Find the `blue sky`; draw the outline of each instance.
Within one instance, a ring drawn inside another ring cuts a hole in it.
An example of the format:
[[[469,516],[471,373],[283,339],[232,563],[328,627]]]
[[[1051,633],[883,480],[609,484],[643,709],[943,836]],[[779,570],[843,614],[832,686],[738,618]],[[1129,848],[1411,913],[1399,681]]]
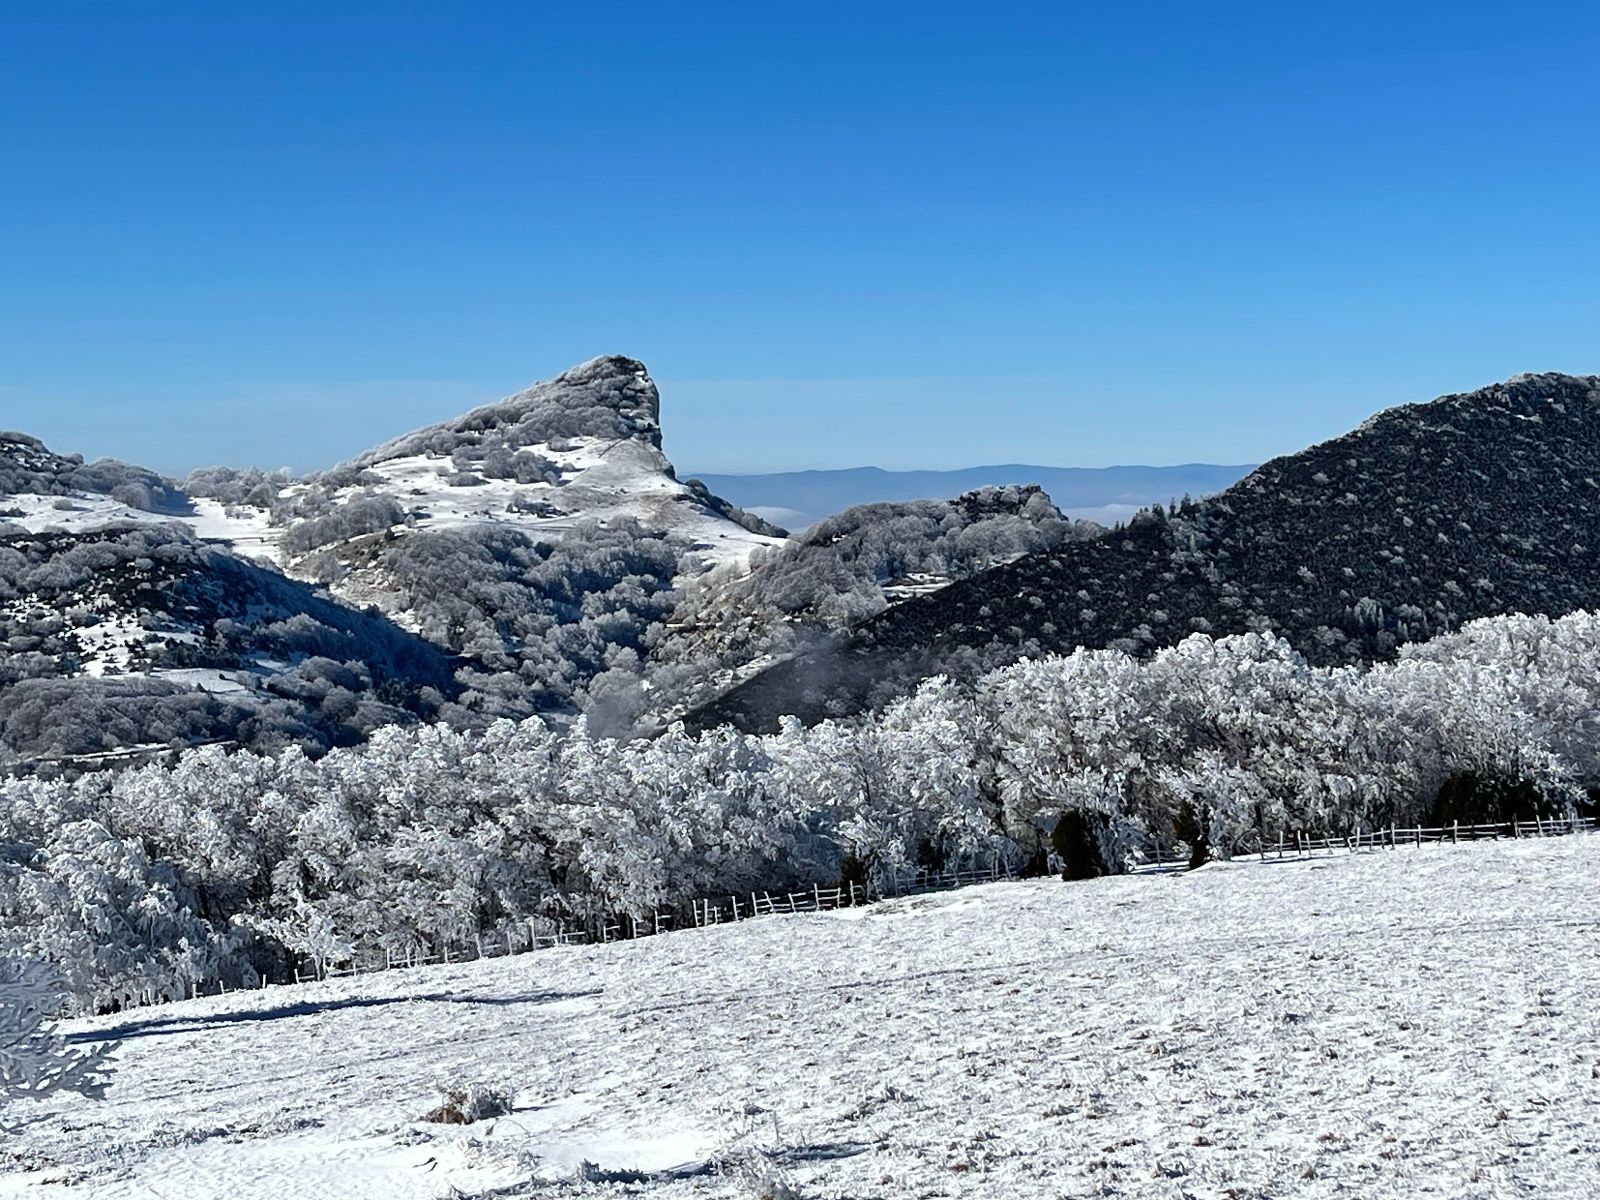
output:
[[[683,468],[727,471],[829,466],[948,467],[1009,460],[1071,465],[1257,460],[1338,433],[1377,409],[1535,369],[1600,372],[1600,19],[1592,5],[1400,5],[498,4],[217,5],[76,3],[8,5],[0,32],[0,423],[92,455],[114,454],[173,472],[216,462],[316,467],[604,352],[644,358],[663,389],[668,451]]]

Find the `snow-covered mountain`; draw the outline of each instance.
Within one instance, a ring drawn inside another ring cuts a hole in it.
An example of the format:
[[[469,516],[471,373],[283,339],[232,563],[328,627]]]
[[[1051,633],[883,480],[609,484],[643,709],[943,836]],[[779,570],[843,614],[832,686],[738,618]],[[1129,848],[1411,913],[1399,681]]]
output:
[[[1265,465],[1222,494],[1100,533],[1066,520],[1045,494],[1018,488],[850,510],[792,539],[677,475],[661,451],[660,395],[640,362],[606,356],[458,418],[393,438],[335,468],[301,479],[223,467],[195,473],[183,486],[136,467],[57,454],[25,435],[0,435],[0,744],[28,759],[225,737],[262,748],[295,741],[313,748],[360,739],[383,723],[423,719],[473,727],[502,716],[585,713],[598,732],[645,729],[693,708],[695,722],[769,727],[782,714],[850,714],[930,673],[978,671],[1023,655],[1109,645],[1144,653],[1194,632],[1278,631],[1317,663],[1367,662],[1481,616],[1520,610],[1556,614],[1600,604],[1594,488],[1600,476],[1600,385],[1594,377],[1542,375],[1383,414],[1348,436]]]
[[[26,435],[0,435],[0,622],[9,638],[0,670],[0,742],[26,755],[74,755],[126,745],[236,736],[257,744],[346,741],[390,720],[445,716],[456,723],[585,706],[596,678],[607,677],[600,691],[635,689],[636,663],[671,610],[677,589],[715,567],[736,572],[755,550],[782,544],[782,532],[678,478],[660,448],[659,393],[641,363],[615,356],[592,360],[504,400],[383,443],[339,466],[297,481],[255,470],[219,468],[194,473],[186,487],[128,464],[56,454]],[[26,737],[14,710],[40,711],[24,701],[40,689],[81,709],[77,720],[31,717]],[[277,714],[263,729],[257,699],[285,695],[316,713]],[[113,700],[121,717],[104,719]]]
[[[506,528],[554,542],[586,523],[601,527],[629,521],[665,537],[683,551],[686,572],[747,558],[752,549],[781,541],[783,531],[718,500],[694,482],[680,482],[661,449],[660,397],[642,362],[611,355],[591,360],[494,404],[384,442],[344,463],[285,487],[269,498],[263,494],[208,514],[203,534],[249,553],[262,535],[254,510],[274,515],[261,548],[290,569],[314,556],[314,572],[333,575],[336,591],[360,587],[327,561],[330,553],[355,571],[369,564],[362,539],[375,535]],[[228,478],[209,471],[208,486],[220,489]],[[367,583],[380,596],[387,589]]]

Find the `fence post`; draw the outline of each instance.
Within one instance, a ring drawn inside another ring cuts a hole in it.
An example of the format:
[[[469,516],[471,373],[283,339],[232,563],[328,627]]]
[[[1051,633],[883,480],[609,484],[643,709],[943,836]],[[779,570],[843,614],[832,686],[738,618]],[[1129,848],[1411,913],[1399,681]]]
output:
[[[1452,844],[1458,844],[1459,823],[1457,820],[1452,822],[1451,838]]]

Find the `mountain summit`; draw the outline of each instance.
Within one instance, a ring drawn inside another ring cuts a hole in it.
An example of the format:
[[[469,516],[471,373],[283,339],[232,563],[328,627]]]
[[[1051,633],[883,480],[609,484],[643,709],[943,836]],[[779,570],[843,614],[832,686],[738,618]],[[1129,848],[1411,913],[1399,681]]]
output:
[[[463,447],[474,447],[486,454],[500,449],[512,454],[559,439],[588,438],[607,440],[638,438],[660,449],[660,395],[643,362],[616,355],[597,357],[499,401],[476,408],[461,416],[394,438],[356,457],[347,465],[358,469],[395,458],[424,454],[450,454]]]

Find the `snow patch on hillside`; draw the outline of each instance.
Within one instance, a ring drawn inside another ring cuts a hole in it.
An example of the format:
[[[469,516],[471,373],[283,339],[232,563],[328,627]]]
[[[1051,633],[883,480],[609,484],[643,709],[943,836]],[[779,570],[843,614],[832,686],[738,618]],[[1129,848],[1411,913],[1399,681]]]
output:
[[[170,514],[157,514],[130,507],[105,495],[83,492],[76,492],[61,496],[26,493],[11,494],[0,497],[0,519],[23,526],[30,532],[60,532],[78,534],[117,525],[152,525],[169,523],[180,518]]]
[[[271,526],[269,513],[264,509],[242,505],[227,505],[210,498],[192,498],[193,513],[183,518],[185,524],[203,541],[220,543],[237,554],[257,560],[271,566],[281,566],[282,556],[280,544],[283,528]]]
[[[558,449],[544,443],[530,448],[559,467],[558,482],[487,478],[458,470],[448,455],[414,455],[383,460],[363,469],[368,483],[340,490],[341,501],[370,491],[394,498],[408,514],[407,525],[397,532],[451,529],[480,525],[513,527],[538,540],[554,541],[570,534],[583,520],[606,524],[628,518],[691,548],[692,574],[726,563],[742,563],[759,547],[781,545],[784,540],[752,533],[733,522],[701,508],[688,489],[671,477],[669,465],[656,449],[636,440],[570,439]]]

